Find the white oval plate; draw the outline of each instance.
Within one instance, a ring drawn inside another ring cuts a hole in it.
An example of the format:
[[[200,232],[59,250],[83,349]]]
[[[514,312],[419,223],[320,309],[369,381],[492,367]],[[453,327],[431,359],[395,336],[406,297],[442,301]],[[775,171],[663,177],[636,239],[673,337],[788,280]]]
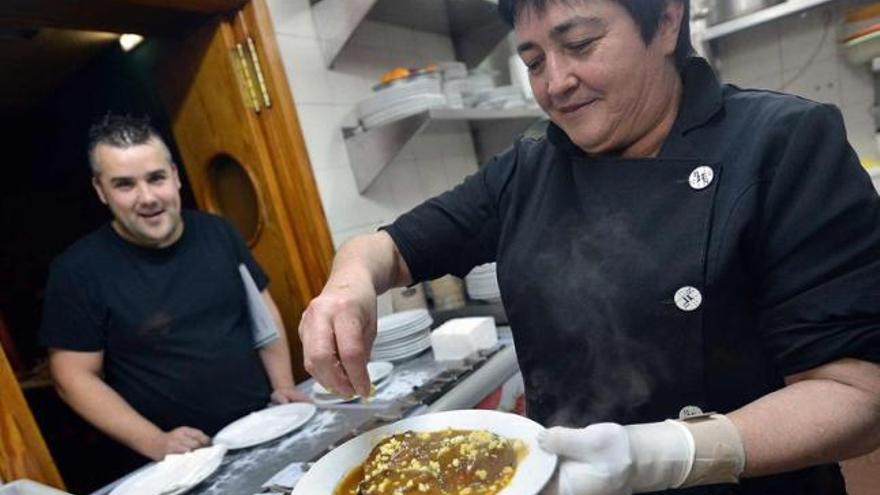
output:
[[[546,484],[555,470],[557,457],[540,449],[537,443],[537,433],[544,429],[537,423],[527,418],[513,414],[487,410],[461,410],[429,414],[405,419],[364,433],[348,441],[321,458],[301,479],[293,490],[292,495],[330,494],[351,470],[363,462],[376,444],[389,435],[406,431],[435,431],[451,427],[456,429],[487,430],[504,437],[522,440],[528,446],[528,453],[521,461],[511,482],[499,495],[536,495]]]
[[[114,488],[110,495],[179,495],[196,486],[216,471],[221,464],[227,448],[222,445],[215,445],[190,452],[186,454],[170,455],[160,462],[149,465],[131,475]]]
[[[231,450],[250,447],[276,439],[298,428],[307,422],[316,413],[316,405],[305,402],[295,402],[271,407],[247,415],[231,423],[218,432],[213,439],[213,444],[222,444]]]
[[[391,362],[383,361],[374,361],[367,364],[368,375],[373,385],[376,385],[384,379],[389,376],[395,366]],[[316,381],[313,385],[312,391],[314,395],[321,396],[335,395],[327,390],[325,387]]]

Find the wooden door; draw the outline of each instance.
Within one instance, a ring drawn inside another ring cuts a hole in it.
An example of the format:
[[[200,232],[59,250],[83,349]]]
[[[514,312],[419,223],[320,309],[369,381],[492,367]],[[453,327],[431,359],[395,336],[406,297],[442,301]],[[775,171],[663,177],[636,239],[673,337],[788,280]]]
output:
[[[270,276],[270,290],[284,318],[296,377],[300,380],[305,377],[297,329],[301,314],[309,301],[319,293],[329,272],[333,250],[328,230],[267,12],[263,0],[252,0],[241,11],[213,20],[183,40],[158,67],[155,75],[170,115],[175,139],[199,207],[229,217],[243,234],[258,261]]]
[[[63,489],[64,485],[26,401],[4,352],[0,346],[0,478],[7,481],[25,478]]]

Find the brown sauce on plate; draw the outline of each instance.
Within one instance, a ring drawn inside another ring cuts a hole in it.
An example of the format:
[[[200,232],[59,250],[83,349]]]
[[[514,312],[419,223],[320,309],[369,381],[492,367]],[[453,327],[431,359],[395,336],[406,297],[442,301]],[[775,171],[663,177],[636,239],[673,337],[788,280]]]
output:
[[[526,446],[519,440],[507,439],[484,430],[458,430],[448,429],[434,432],[418,432],[408,431],[390,436],[375,446],[363,463],[348,473],[336,489],[333,495],[493,495],[507,486],[513,477],[518,463],[526,455]]]

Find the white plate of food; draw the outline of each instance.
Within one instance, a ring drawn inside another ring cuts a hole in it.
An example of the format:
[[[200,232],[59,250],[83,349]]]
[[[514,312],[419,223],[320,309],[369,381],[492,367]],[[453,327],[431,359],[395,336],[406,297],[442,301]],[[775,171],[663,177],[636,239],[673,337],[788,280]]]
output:
[[[203,448],[183,454],[177,454],[167,455],[162,461],[149,465],[126,478],[111,491],[110,495],[179,495],[196,486],[217,470],[221,464],[227,448],[221,444],[209,447]]]
[[[250,447],[276,439],[300,427],[312,418],[316,411],[316,405],[305,402],[295,402],[286,404],[274,406],[249,414],[231,423],[218,432],[213,439],[213,444],[226,446],[230,450]]]
[[[463,485],[446,485],[450,483],[478,483],[504,485],[494,494],[503,495],[537,495],[550,479],[556,467],[557,457],[540,449],[536,437],[543,427],[528,418],[508,413],[486,410],[459,410],[424,415],[405,419],[362,434],[341,445],[320,459],[297,483],[291,495],[313,495],[317,493],[339,495],[358,494],[358,481],[364,469],[369,472],[381,464],[381,474],[363,481],[368,492],[372,484],[409,482],[404,476],[418,476],[415,483],[424,483],[426,490],[459,490]],[[391,448],[410,448],[409,453],[419,453],[418,465],[426,468],[412,474],[412,459]],[[403,460],[399,471],[378,456]],[[443,450],[451,444],[458,447]],[[409,442],[423,442],[420,446]],[[461,451],[461,444],[469,446]]]

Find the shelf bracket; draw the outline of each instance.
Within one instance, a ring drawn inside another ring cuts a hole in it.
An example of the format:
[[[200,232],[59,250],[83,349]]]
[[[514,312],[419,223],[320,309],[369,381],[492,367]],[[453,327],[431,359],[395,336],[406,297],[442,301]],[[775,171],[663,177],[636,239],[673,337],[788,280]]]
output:
[[[320,0],[312,5],[311,12],[318,35],[326,67],[332,67],[354,32],[362,22],[368,19],[376,22],[445,35],[451,38],[458,60],[465,62],[468,67],[477,67],[510,31],[497,14],[497,0]]]
[[[727,21],[708,27],[703,34],[703,40],[707,42],[745,30],[769,22],[826,4],[838,1],[839,0],[788,0],[779,4]]]
[[[363,193],[381,172],[387,164],[391,162],[402,149],[403,145],[424,129],[430,123],[429,112],[426,111],[376,128],[363,131],[356,128],[343,128],[344,141],[359,192]]]
[[[523,130],[531,123],[546,116],[538,107],[529,107],[506,109],[463,109],[439,107],[429,109],[402,119],[365,130],[360,127],[343,127],[342,131],[350,163],[359,192],[363,193],[381,172],[398,154],[413,137],[422,132],[434,121],[439,127],[442,122],[482,122],[481,126],[498,127],[502,131],[503,126],[493,125],[492,121],[503,122],[521,121],[520,130],[510,130],[504,135],[500,147],[489,146],[488,155],[492,155],[508,146],[508,140]],[[498,136],[494,136],[493,141],[498,141]]]

